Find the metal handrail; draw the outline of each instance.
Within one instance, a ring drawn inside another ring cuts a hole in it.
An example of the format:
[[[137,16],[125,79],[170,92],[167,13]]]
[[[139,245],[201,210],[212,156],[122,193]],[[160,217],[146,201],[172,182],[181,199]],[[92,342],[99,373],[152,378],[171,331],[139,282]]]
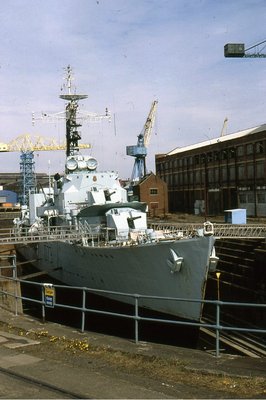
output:
[[[38,242],[46,242],[55,241],[70,240],[79,239],[82,237],[83,233],[77,230],[75,226],[61,226],[59,227],[48,227],[40,229],[38,232],[34,232],[29,228],[23,228],[22,230],[18,230],[14,228],[4,229],[0,230],[0,244],[24,244]]]
[[[251,239],[260,238],[266,238],[266,224],[260,224],[262,225],[254,224],[236,224],[216,223],[212,223],[213,227],[214,235],[217,239],[222,238],[247,238]],[[150,223],[149,226],[154,229],[172,232],[178,231],[182,232],[187,235],[193,234],[196,231],[202,228],[203,224],[201,223],[171,223],[167,224],[164,222],[159,222],[155,223]]]
[[[221,307],[225,306],[262,308],[266,310],[266,304],[226,302],[218,300],[206,300],[166,297],[133,294],[82,287],[76,287],[61,285],[53,285],[29,281],[17,278],[15,271],[16,267],[13,262],[13,266],[8,266],[13,269],[13,277],[8,277],[0,276],[0,279],[10,280],[15,282],[15,293],[8,292],[0,288],[0,293],[15,298],[16,303],[15,314],[17,315],[18,306],[17,305],[18,300],[23,300],[39,304],[42,308],[42,317],[44,322],[46,315],[46,307],[51,307],[51,305],[47,305],[47,301],[45,293],[47,285],[51,287],[56,291],[57,289],[82,290],[82,307],[61,304],[56,302],[56,295],[52,301],[52,307],[56,307],[79,311],[81,312],[81,331],[84,332],[85,328],[85,319],[87,313],[101,314],[135,320],[135,343],[138,343],[139,339],[138,325],[140,321],[163,323],[175,325],[193,326],[197,327],[208,328],[214,330],[216,334],[216,357],[220,356],[220,333],[223,331],[235,331],[259,333],[266,333],[266,329],[242,328],[243,327],[225,326],[221,325],[220,320],[220,315]],[[139,316],[139,299],[154,299],[163,301],[170,300],[180,302],[189,302],[205,304],[212,304],[216,306],[216,324],[206,323],[202,321],[198,322],[179,321],[167,319],[145,317]],[[92,293],[118,296],[125,297],[131,297],[134,301],[134,314],[126,314],[95,309],[86,307],[86,297],[87,293]],[[17,283],[22,283],[41,287],[41,299],[38,300],[18,295],[17,288]]]

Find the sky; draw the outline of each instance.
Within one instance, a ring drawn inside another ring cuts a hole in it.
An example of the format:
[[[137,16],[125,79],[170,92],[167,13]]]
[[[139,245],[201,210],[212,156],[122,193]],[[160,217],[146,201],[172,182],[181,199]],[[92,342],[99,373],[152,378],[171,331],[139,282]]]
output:
[[[225,43],[244,43],[247,48],[266,39],[265,24],[266,0],[28,0],[6,0],[1,2],[0,17],[0,122],[0,142],[8,143],[21,135],[41,136],[62,143],[65,137],[64,121],[57,119],[55,114],[64,110],[65,102],[59,98],[64,81],[64,69],[70,64],[73,70],[76,92],[89,95],[87,99],[80,102],[80,109],[83,113],[92,112],[102,114],[107,106],[112,117],[111,122],[103,121],[95,123],[84,120],[81,130],[82,142],[91,144],[91,149],[81,151],[96,156],[101,170],[116,170],[123,179],[130,178],[135,158],[126,155],[126,146],[137,144],[137,137],[144,125],[153,101],[159,100],[154,127],[148,148],[147,170],[155,172],[155,154],[167,153],[175,148],[197,143],[220,136],[224,120],[228,119],[225,133],[229,134],[266,123],[266,58],[224,58],[224,47]],[[35,172],[55,173],[64,171],[65,152],[61,151],[45,152],[34,152]],[[20,172],[20,152],[0,153],[0,172]],[[41,121],[42,111],[52,117]],[[36,117],[32,126],[32,111]]]

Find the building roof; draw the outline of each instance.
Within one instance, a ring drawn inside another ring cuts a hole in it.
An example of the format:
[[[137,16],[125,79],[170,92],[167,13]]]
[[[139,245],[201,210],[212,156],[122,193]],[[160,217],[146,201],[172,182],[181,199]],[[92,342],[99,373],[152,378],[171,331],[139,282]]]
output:
[[[143,177],[142,177],[138,183],[138,185],[141,185],[142,184],[152,176],[154,176],[156,175],[152,172],[150,172],[147,174]]]
[[[210,139],[203,142],[198,143],[190,145],[183,147],[178,147],[165,154],[166,156],[181,153],[187,151],[192,150],[211,145],[221,142],[225,142],[228,141],[242,137],[255,134],[256,133],[266,131],[266,124],[263,124],[258,126],[234,133],[218,137],[219,138]]]

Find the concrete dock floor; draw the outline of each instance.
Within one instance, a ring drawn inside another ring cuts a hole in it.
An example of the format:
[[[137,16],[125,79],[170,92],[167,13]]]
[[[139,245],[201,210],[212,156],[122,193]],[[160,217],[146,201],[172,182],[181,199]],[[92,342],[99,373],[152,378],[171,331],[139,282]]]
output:
[[[49,322],[44,323],[26,315],[16,315],[0,308],[0,354],[1,398],[113,398],[133,398],[137,399],[164,398],[266,398],[266,358],[254,358],[224,354],[217,358],[214,353],[172,346],[143,342],[136,344],[131,340],[90,332],[82,333],[69,327]]]

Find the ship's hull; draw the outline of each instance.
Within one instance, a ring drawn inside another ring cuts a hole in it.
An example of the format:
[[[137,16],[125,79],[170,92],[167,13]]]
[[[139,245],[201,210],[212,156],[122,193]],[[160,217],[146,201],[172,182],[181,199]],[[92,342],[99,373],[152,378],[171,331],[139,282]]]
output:
[[[32,263],[40,270],[46,271],[52,277],[70,286],[78,286],[111,291],[150,296],[168,297],[203,300],[209,264],[209,258],[214,242],[213,236],[204,236],[174,241],[165,241],[137,246],[103,247],[88,247],[66,242],[49,242],[20,246],[16,249],[23,257],[29,260],[38,260]],[[189,320],[199,321],[201,314],[202,306],[200,302],[181,301],[140,298],[139,306]],[[180,271],[172,272],[171,267],[171,251],[184,258]],[[134,298],[116,295],[106,295],[106,296],[125,303],[133,304]]]

